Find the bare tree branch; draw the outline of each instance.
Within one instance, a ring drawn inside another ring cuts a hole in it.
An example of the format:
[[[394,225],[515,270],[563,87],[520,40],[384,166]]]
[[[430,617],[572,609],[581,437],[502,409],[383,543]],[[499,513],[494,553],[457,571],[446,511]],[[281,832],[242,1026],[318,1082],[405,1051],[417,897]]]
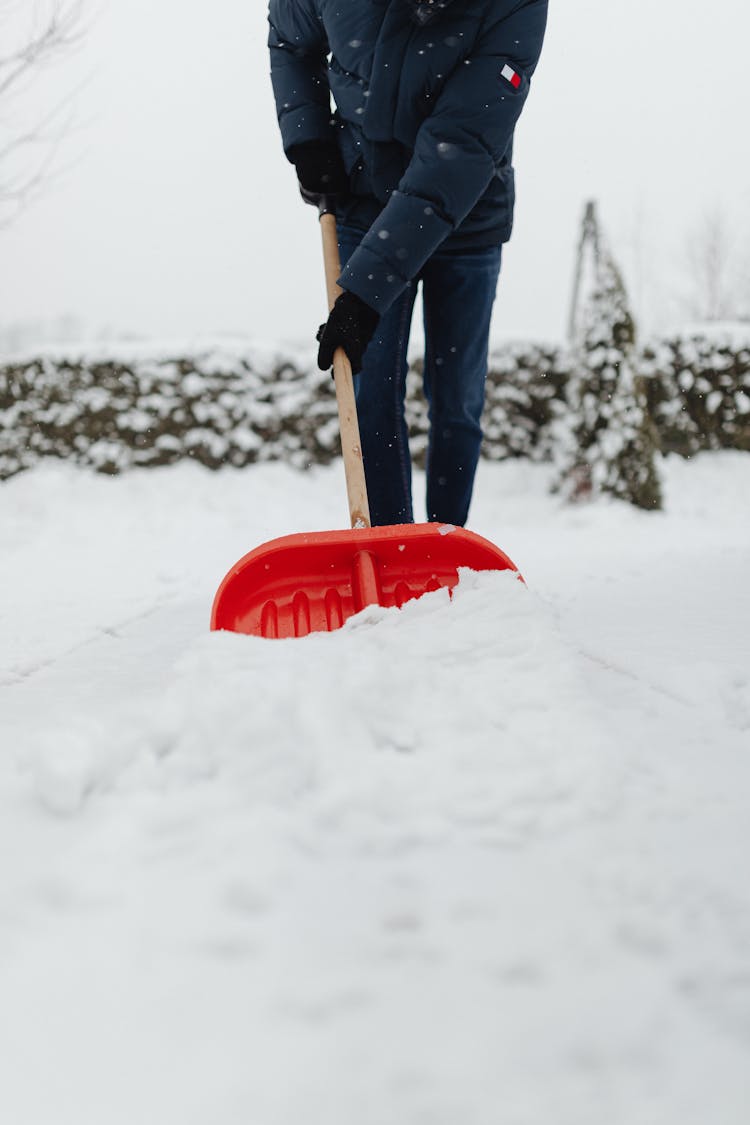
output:
[[[742,249],[739,243],[740,235],[726,211],[717,205],[706,211],[690,233],[686,253],[688,272],[688,298],[686,303],[690,315],[698,320],[715,321],[738,319],[741,315],[741,293]]]
[[[59,56],[80,42],[82,35],[82,21],[83,8],[81,0],[66,3],[60,0],[49,14],[47,22],[38,30],[31,30],[31,37],[10,53],[0,57],[0,73],[6,72],[0,79],[0,96],[5,95],[31,69],[43,65]]]
[[[8,107],[13,104],[15,113],[19,102],[45,68],[62,59],[81,42],[85,31],[83,19],[85,0],[31,0],[32,12],[29,20],[29,0],[20,4],[15,0],[0,1],[0,39],[6,42],[15,40],[15,45],[0,56],[0,111],[4,111],[0,124],[0,229],[7,227],[54,173],[53,164],[57,148],[73,123],[70,109],[72,94],[56,100],[51,110],[24,126],[2,129],[3,121],[9,119]]]

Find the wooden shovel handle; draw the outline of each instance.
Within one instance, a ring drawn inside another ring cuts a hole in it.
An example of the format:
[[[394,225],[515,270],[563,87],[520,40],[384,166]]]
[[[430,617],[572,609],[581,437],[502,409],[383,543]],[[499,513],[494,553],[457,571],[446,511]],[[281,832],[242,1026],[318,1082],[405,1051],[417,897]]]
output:
[[[369,528],[371,524],[351,366],[344,350],[340,348],[334,353],[333,368],[350,517],[352,528]],[[320,217],[329,312],[342,290],[336,280],[340,273],[340,260],[338,246],[335,214],[323,210]]]

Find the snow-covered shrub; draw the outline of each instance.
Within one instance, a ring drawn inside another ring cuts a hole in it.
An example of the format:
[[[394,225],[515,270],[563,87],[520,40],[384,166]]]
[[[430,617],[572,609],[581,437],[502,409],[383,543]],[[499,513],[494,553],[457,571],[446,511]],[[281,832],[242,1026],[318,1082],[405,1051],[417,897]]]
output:
[[[702,450],[728,448],[750,451],[750,331],[738,339],[730,331],[705,329],[682,336],[676,336],[648,345],[643,352],[640,369],[650,376],[647,386],[650,414],[657,429],[661,450],[691,456]]]
[[[520,344],[508,344],[504,348],[495,350],[490,358],[483,423],[485,437],[484,454],[489,460],[501,460],[511,457],[524,457],[539,461],[552,460],[559,437],[558,432],[567,413],[566,388],[570,372],[570,356],[562,349],[551,346]]]
[[[0,479],[7,478],[47,456],[71,459],[114,474],[133,466],[162,466],[189,456],[212,469],[227,464],[239,467],[258,461],[285,460],[297,466],[327,463],[341,451],[333,382],[310,361],[223,348],[175,358],[144,354],[127,357],[40,357],[0,367]],[[492,355],[487,386],[485,455],[495,460],[521,456],[543,459],[551,457],[554,423],[565,409],[561,392],[567,375],[561,354],[553,348],[514,344]],[[409,374],[408,418],[412,450],[417,464],[424,463],[429,422],[421,387],[421,365],[414,364]]]
[[[212,469],[226,464],[243,466],[258,460],[286,459],[297,465],[330,461],[339,451],[334,402],[329,376],[292,361],[237,352],[210,351],[186,358],[76,359],[44,357],[0,367],[0,479],[8,477],[46,456],[69,458],[112,474],[132,466],[160,466],[189,456]]]
[[[0,364],[0,481],[48,457],[67,458],[112,474],[134,466],[159,466],[190,457],[213,469],[223,465],[242,467],[257,461],[284,460],[298,466],[329,463],[340,451],[335,394],[329,374],[318,371],[311,356],[284,357],[239,345],[168,357],[146,349],[130,354],[46,356]],[[572,449],[605,490],[641,503],[651,487],[649,451],[639,452],[644,399],[662,451],[689,455],[706,448],[750,449],[750,332],[744,338],[694,335],[649,344],[638,356],[633,353],[625,319],[613,345],[597,339],[586,354],[582,380],[572,350],[524,343],[507,344],[491,353],[487,383],[483,454],[494,461],[517,457],[560,461],[574,433],[580,443]],[[421,366],[415,362],[409,374],[407,414],[412,451],[418,464],[424,464],[429,421],[421,389]]]
[[[607,493],[643,508],[654,509],[661,507],[661,491],[654,460],[657,443],[649,413],[645,379],[639,371],[635,327],[621,275],[601,235],[593,203],[588,205],[584,219],[572,337],[573,369],[567,385],[571,432],[568,450],[564,453],[561,489],[574,500],[598,493]]]

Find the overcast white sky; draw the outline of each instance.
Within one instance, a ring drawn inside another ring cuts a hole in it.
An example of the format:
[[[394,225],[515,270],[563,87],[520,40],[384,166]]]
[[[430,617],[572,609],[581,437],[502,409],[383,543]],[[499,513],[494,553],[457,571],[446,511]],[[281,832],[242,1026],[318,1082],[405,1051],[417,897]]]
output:
[[[308,340],[325,312],[316,218],[298,199],[292,170],[281,153],[268,77],[265,0],[97,0],[98,15],[78,56],[49,78],[37,98],[68,90],[87,78],[75,104],[79,125],[66,142],[64,157],[70,165],[38,203],[0,235],[0,330],[18,322],[50,322],[69,314],[92,337],[104,330],[180,340],[220,331],[276,342]],[[579,219],[585,199],[596,197],[610,239],[624,264],[638,308],[655,325],[675,315],[684,277],[685,236],[707,208],[720,206],[747,238],[750,209],[750,154],[748,147],[750,5],[738,0],[691,5],[682,0],[552,0],[545,50],[517,136],[518,207],[515,236],[506,254],[492,335],[556,338],[564,332]]]

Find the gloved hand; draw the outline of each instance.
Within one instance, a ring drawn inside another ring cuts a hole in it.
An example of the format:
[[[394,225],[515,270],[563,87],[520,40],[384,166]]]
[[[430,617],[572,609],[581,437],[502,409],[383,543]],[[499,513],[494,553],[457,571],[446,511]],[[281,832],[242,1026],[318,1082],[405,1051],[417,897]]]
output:
[[[345,289],[334,303],[327,322],[321,325],[316,337],[320,343],[318,358],[318,365],[322,371],[332,367],[334,353],[338,347],[342,347],[350,361],[353,375],[361,371],[363,355],[374,333],[380,318],[379,314],[352,292]]]
[[[288,154],[295,166],[302,196],[305,201],[317,206],[321,196],[343,194],[349,190],[349,180],[338,145],[334,142],[304,142],[288,149]]]

